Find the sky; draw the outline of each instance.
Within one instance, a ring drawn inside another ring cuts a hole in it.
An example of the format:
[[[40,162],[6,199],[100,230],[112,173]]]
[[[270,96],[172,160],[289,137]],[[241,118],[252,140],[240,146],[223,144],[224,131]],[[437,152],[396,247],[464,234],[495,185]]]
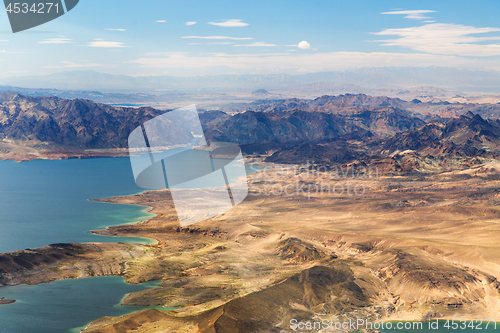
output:
[[[0,13],[0,78],[31,75],[43,75],[65,71],[92,70],[104,73],[137,76],[171,75],[176,76],[189,76],[231,74],[298,74],[372,67],[421,67],[436,66],[500,71],[500,0],[406,1],[317,0],[313,1],[280,0],[250,1],[81,0],[72,11],[52,21],[24,32],[12,34],[6,12]]]

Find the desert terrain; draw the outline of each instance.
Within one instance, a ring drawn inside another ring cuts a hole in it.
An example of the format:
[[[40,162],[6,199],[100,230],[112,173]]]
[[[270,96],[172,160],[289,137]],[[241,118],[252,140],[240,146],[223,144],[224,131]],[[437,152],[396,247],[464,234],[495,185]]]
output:
[[[129,284],[161,280],[159,287],[132,293],[123,300],[123,304],[175,308],[170,311],[148,309],[118,318],[105,317],[90,323],[84,332],[291,332],[290,320],[343,322],[349,320],[500,319],[500,209],[500,109],[498,104],[452,104],[347,94],[336,96],[323,96],[314,100],[269,100],[198,113],[208,142],[230,142],[240,145],[248,165],[253,162],[265,168],[248,176],[249,194],[242,204],[216,217],[181,229],[169,190],[148,191],[135,195],[95,200],[119,204],[132,204],[146,206],[156,216],[140,223],[92,231],[102,235],[143,237],[157,240],[153,245],[118,243],[52,244],[44,247],[0,254],[0,286],[47,283],[55,280],[105,276],[123,276]],[[136,126],[164,112],[150,108],[113,107],[84,100],[27,97],[8,93],[3,98],[0,158],[16,160],[126,156],[127,136]],[[15,300],[0,300],[3,307]]]
[[[146,192],[137,195],[101,200],[108,202],[149,206],[156,217],[138,224],[115,227],[93,232],[109,235],[150,237],[159,241],[154,245],[108,244],[57,244],[38,249],[0,255],[3,285],[49,282],[56,279],[106,275],[123,275],[129,284],[162,279],[160,287],[129,294],[123,304],[177,307],[174,311],[146,310],[119,318],[102,318],[90,324],[84,332],[290,332],[290,319],[343,321],[347,319],[392,320],[419,320],[433,318],[468,319],[500,319],[500,249],[497,241],[500,237],[500,212],[497,207],[500,200],[500,164],[489,163],[449,172],[403,175],[356,169],[354,173],[339,174],[336,169],[270,164],[263,170],[249,176],[250,194],[242,204],[221,216],[183,228],[179,227],[173,203],[167,190]]]
[[[112,199],[112,202],[133,203],[151,206],[157,217],[140,225],[113,228],[102,232],[117,235],[135,234],[146,237],[151,231],[160,242],[151,265],[158,267],[172,260],[187,267],[181,277],[173,278],[168,272],[161,287],[129,295],[124,304],[145,304],[183,307],[162,315],[153,310],[119,319],[111,318],[93,323],[87,332],[112,332],[126,323],[135,322],[128,329],[150,332],[182,323],[202,332],[288,331],[290,318],[308,319],[319,318],[340,321],[344,318],[380,320],[421,320],[435,317],[456,319],[499,318],[500,266],[499,236],[498,186],[500,179],[500,164],[486,164],[464,170],[425,175],[372,175],[338,178],[335,173],[315,170],[295,169],[284,171],[279,165],[275,171],[266,170],[251,176],[251,193],[243,204],[222,216],[182,229],[177,228],[167,192],[149,192],[136,196]],[[302,188],[297,192],[278,193],[286,184],[311,184],[311,190]],[[340,193],[340,184],[347,190],[347,181],[365,194]],[[141,321],[142,316],[153,316],[153,320]],[[337,193],[327,189],[337,185]],[[213,287],[216,294],[208,296]]]

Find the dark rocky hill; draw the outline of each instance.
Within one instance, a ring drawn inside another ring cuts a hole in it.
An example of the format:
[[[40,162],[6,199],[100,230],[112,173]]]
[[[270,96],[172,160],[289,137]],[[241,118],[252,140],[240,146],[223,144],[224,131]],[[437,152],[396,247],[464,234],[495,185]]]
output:
[[[458,117],[469,112],[480,115],[484,118],[500,119],[500,104],[457,103],[441,102],[423,102],[418,99],[407,101],[397,98],[392,98],[384,96],[372,96],[364,94],[345,94],[334,96],[325,95],[312,100],[294,98],[283,100],[266,100],[257,102],[247,108],[247,110],[266,112],[286,112],[298,111],[325,112],[337,114],[354,114],[362,112],[365,110],[369,111],[375,108],[394,108],[413,115],[427,121],[441,121]]]
[[[215,123],[220,122],[229,118],[230,118],[230,115],[228,115],[224,112],[215,110],[209,110],[211,111],[200,112],[199,115],[200,121],[203,127],[206,128],[210,126]]]
[[[319,97],[313,100],[293,98],[285,100],[265,103],[260,104],[257,110],[267,112],[273,112],[294,111],[298,110],[307,111],[317,111],[335,113],[350,113],[362,111],[363,109],[370,108],[392,107],[400,109],[407,109],[416,103],[406,101],[396,98],[391,98],[384,96],[371,96],[363,94],[344,94],[346,95],[331,96],[327,95]]]
[[[390,153],[396,151],[414,150],[419,152],[424,155],[439,155],[457,153],[472,157],[480,152],[492,152],[496,153],[500,152],[500,120],[485,120],[479,115],[470,112],[455,119],[452,119],[445,123],[430,123],[412,130],[402,132],[389,139],[384,144],[382,148]]]
[[[232,115],[219,111],[200,112],[200,118],[207,140],[213,142],[232,142],[242,145],[243,153],[264,156],[269,162],[286,163],[299,163],[312,162],[330,164],[348,163],[358,161],[369,163],[378,159],[383,164],[399,164],[404,160],[409,166],[430,163],[425,158],[437,158],[453,156],[495,158],[500,152],[500,120],[484,119],[480,115],[469,112],[442,122],[427,123],[402,108],[412,104],[420,106],[427,103],[410,102],[386,97],[375,97],[359,94],[355,95],[324,96],[312,101],[297,99],[272,102],[273,108],[237,113]],[[55,97],[29,97],[13,93],[0,95],[0,154],[26,147],[51,152],[51,150],[82,151],[88,149],[126,148],[129,134],[139,125],[165,112],[148,107],[136,108],[110,106],[82,99],[68,100]]]
[[[476,114],[468,113],[459,117],[443,123],[437,122],[426,124],[417,128],[400,132],[389,138],[381,139],[362,132],[354,132],[342,137],[327,141],[308,142],[285,146],[274,150],[266,159],[270,162],[281,163],[317,163],[325,165],[353,163],[358,166],[374,165],[382,172],[436,172],[461,168],[490,161],[498,161],[500,157],[500,120],[486,120]]]
[[[366,153],[362,151],[358,151],[346,144],[337,144],[333,143],[327,144],[317,144],[313,142],[308,142],[286,149],[281,149],[266,159],[267,162],[286,163],[293,163],[302,164],[308,161],[321,164],[344,164],[359,159],[363,159],[367,157]]]
[[[342,164],[358,160],[364,160],[374,156],[378,156],[377,148],[380,140],[374,137],[372,133],[364,130],[349,133],[338,138],[330,140],[322,140],[291,144],[275,149],[273,154],[266,158],[266,161],[278,163],[292,163],[303,164],[309,162],[323,164]]]
[[[382,137],[391,136],[398,132],[414,128],[423,125],[424,121],[397,109],[390,107],[388,108],[376,108],[368,109],[351,114],[334,114],[325,112],[307,111],[281,112],[275,113],[250,111],[235,115],[229,118],[221,118],[221,121],[212,121],[206,130],[208,140],[232,142],[242,144],[247,144],[261,142],[304,142],[314,140],[334,138],[353,132],[366,130]]]
[[[241,114],[237,114],[221,122],[211,125],[206,131],[206,136],[209,141],[223,142],[232,142],[242,144],[246,144],[271,141],[280,142],[307,141],[325,138],[330,138],[337,137],[351,131],[360,129],[359,127],[338,116],[324,113],[315,113],[299,111],[295,112],[275,114],[249,111]]]
[[[122,148],[127,146],[127,139],[132,130],[144,122],[164,112],[149,107],[137,108],[115,107],[86,100],[78,99],[72,100],[62,99],[55,97],[29,97],[16,94],[5,94],[0,96],[0,137],[9,140],[44,142],[65,146],[85,149],[90,148]]]

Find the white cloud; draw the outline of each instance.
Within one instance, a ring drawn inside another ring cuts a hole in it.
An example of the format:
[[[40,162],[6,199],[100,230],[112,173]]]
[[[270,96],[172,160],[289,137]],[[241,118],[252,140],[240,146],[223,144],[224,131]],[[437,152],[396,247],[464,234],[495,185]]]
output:
[[[329,52],[331,53],[261,54],[231,54],[219,53],[206,56],[192,56],[188,53],[177,53],[163,56],[149,57],[142,57],[131,62],[146,68],[152,68],[164,70],[181,71],[188,73],[200,73],[214,69],[220,71],[223,67],[234,72],[254,73],[287,72],[291,73],[300,71],[306,73],[341,70],[364,67],[424,67],[433,66],[467,68],[476,68],[500,70],[500,63],[493,59],[484,59],[461,57],[449,55],[375,52],[370,53],[358,52]]]
[[[105,65],[95,63],[87,62],[89,61],[84,61],[80,63],[78,63],[70,61],[61,61],[60,63],[63,65],[55,66],[42,66],[42,68],[58,69],[63,68],[88,68],[101,67]]]
[[[254,38],[245,37],[243,38],[236,37],[220,36],[184,36],[180,38],[187,39],[200,39],[219,40],[250,40]]]
[[[242,20],[238,19],[229,19],[219,22],[210,22],[207,24],[214,25],[224,27],[242,27],[250,25],[248,24],[243,22]]]
[[[407,15],[404,17],[408,19],[421,20],[428,19],[431,17],[427,17],[422,14],[433,13],[436,11],[432,10],[405,10],[403,11],[397,11],[383,12],[380,14],[389,15]]]
[[[233,43],[231,42],[218,42],[200,43],[195,42],[191,43],[188,43],[188,45],[229,45]]]
[[[246,44],[232,45],[235,46],[241,47],[239,46],[248,47],[273,47],[277,46],[275,44],[271,44],[262,42],[253,42],[255,43]]]
[[[207,54],[208,56],[225,57],[239,58],[246,57],[254,58],[259,57],[264,58],[274,56],[286,56],[289,54],[287,53],[263,53],[259,54],[251,53],[235,54],[231,54],[219,52],[220,53],[209,53]]]
[[[119,29],[109,28],[105,30],[112,31],[117,31],[124,32],[127,30],[125,29],[121,29],[117,28]]]
[[[27,52],[21,51],[8,51],[4,49],[0,51],[0,53],[15,54],[24,54]]]
[[[0,42],[10,42],[7,40],[0,40]]]
[[[53,38],[45,39],[41,41],[37,42],[40,44],[63,44],[74,43],[72,39],[67,38],[63,37],[58,37],[60,38]]]
[[[166,23],[166,20],[156,20],[158,21],[154,21],[157,23]]]
[[[453,24],[435,23],[416,27],[396,29],[388,29],[372,34],[382,36],[396,36],[400,38],[385,40],[378,40],[385,46],[399,46],[426,53],[446,55],[469,56],[483,57],[488,56],[500,56],[500,44],[496,43],[484,44],[484,42],[500,40],[500,36],[475,37],[469,36],[472,35],[496,32],[500,32],[500,28],[482,28]]]
[[[70,61],[61,61],[64,67],[69,68],[83,68],[100,67],[104,65],[88,62],[81,63],[77,63]]]
[[[89,44],[85,46],[93,47],[104,48],[117,48],[126,47],[123,42],[105,41],[106,40],[96,38],[93,42],[89,42]]]
[[[186,52],[147,52],[149,53],[144,53],[145,56],[165,56],[169,57],[176,56],[188,55],[190,53]]]
[[[297,46],[298,48],[303,49],[310,49],[310,44],[306,41],[301,41]]]
[[[185,23],[187,26],[191,26],[196,24],[198,22],[194,21],[190,21]]]

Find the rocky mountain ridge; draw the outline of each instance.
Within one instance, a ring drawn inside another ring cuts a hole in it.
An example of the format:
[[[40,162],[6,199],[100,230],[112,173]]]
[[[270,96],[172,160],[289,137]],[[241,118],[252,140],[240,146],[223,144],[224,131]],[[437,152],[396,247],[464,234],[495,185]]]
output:
[[[495,159],[500,152],[500,120],[486,119],[479,115],[497,110],[495,105],[483,105],[480,114],[470,112],[443,119],[435,114],[427,124],[429,117],[414,111],[413,107],[426,108],[436,107],[435,103],[410,102],[395,98],[345,94],[337,96],[325,96],[312,100],[291,99],[283,101],[263,102],[254,105],[255,109],[230,114],[220,111],[200,111],[200,118],[207,140],[213,142],[231,142],[241,145],[244,153],[253,157],[260,156],[269,162],[280,163],[303,163],[307,162],[328,164],[359,163],[380,163],[392,170],[412,170],[418,165],[433,163],[439,159],[460,158],[462,163],[465,158]],[[81,99],[70,100],[53,97],[30,97],[12,93],[0,94],[0,151],[10,159],[8,152],[22,147],[47,151],[47,158],[62,150],[79,151],[78,157],[87,149],[121,149],[126,153],[128,135],[139,125],[165,112],[149,107],[136,108],[111,106]],[[93,156],[102,156],[96,152]]]
[[[127,138],[131,131],[144,122],[164,112],[148,107],[137,108],[115,107],[80,99],[70,100],[53,97],[32,97],[15,94],[0,95],[0,136],[5,140],[21,141],[34,144],[39,143],[50,143],[56,145],[79,149],[104,148],[125,148],[127,144]]]

